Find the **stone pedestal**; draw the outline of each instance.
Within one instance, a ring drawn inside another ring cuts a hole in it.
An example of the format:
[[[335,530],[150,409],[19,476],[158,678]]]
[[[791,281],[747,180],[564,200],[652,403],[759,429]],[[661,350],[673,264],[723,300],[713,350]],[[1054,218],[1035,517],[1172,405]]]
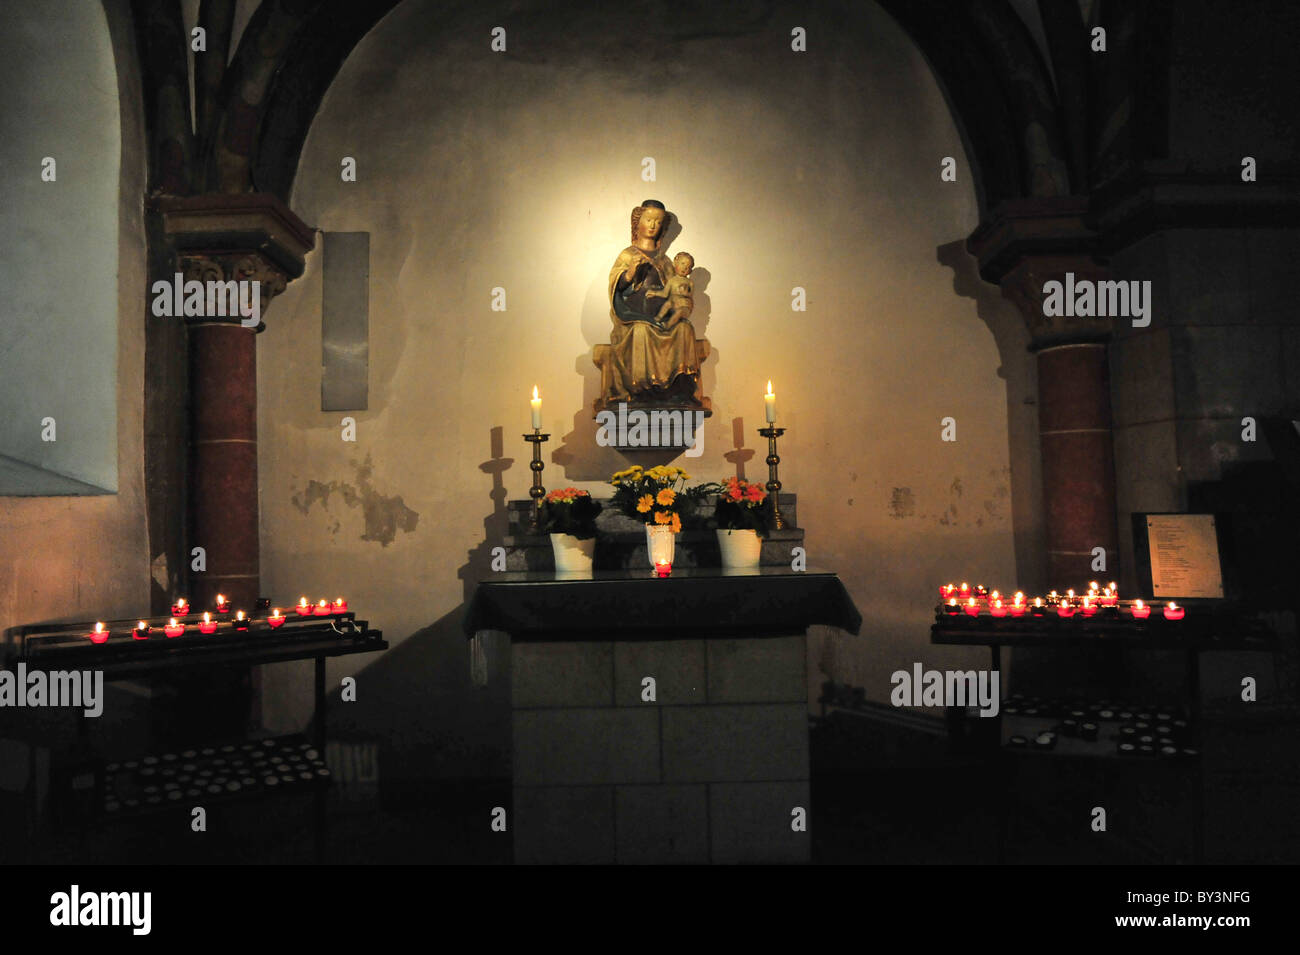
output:
[[[512,705],[515,859],[521,863],[664,863],[807,862],[810,856],[808,831],[791,828],[796,813],[809,814],[809,758],[805,636],[711,640],[522,642],[512,646]],[[654,700],[648,700],[647,680],[654,680]]]
[[[559,580],[550,572],[502,573],[480,584],[466,612],[465,632],[504,631],[512,638],[513,809],[510,822],[516,861],[523,863],[715,863],[809,861],[811,825],[806,631],[813,624],[835,625],[857,634],[862,619],[834,574],[773,568],[731,572],[713,568],[677,571],[670,578],[653,578],[649,572],[598,572],[586,580]]]

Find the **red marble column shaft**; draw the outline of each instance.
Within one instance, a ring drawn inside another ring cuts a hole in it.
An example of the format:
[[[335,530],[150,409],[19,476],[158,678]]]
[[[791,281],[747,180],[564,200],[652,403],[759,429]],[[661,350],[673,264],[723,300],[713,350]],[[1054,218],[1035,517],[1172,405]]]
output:
[[[211,604],[218,592],[250,612],[259,590],[259,568],[255,330],[238,324],[213,322],[190,325],[191,438],[190,527],[191,547],[203,547],[206,552],[206,572],[191,572],[193,606],[201,609]]]
[[[1049,586],[1059,590],[1078,589],[1090,579],[1116,576],[1118,555],[1109,373],[1106,344],[1099,342],[1045,346],[1037,352],[1040,435]],[[1094,549],[1098,547],[1106,548],[1106,571],[1093,571]]]

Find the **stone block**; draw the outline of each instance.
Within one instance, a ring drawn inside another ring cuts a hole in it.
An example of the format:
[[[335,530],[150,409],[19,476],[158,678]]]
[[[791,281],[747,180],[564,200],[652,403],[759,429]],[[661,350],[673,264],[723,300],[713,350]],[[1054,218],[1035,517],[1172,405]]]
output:
[[[806,638],[803,634],[785,637],[722,639],[708,640],[708,699],[710,703],[775,702],[807,702],[806,663]]]
[[[517,864],[611,864],[616,861],[613,787],[604,786],[584,787],[516,787],[513,792],[513,809],[508,828],[513,835],[514,857]]]
[[[749,704],[662,708],[663,720],[663,777],[665,782],[693,782],[806,779],[809,775],[809,749],[807,703]]]
[[[615,813],[617,840],[617,861],[622,864],[703,864],[709,861],[709,826],[706,787],[702,785],[662,785],[658,786],[621,786],[616,788]]]
[[[1300,259],[1300,229],[1251,229],[1246,232],[1246,253],[1249,270],[1250,319],[1253,324],[1269,324],[1294,326],[1296,308],[1294,286],[1296,264]]]
[[[1170,331],[1167,327],[1153,328],[1148,334],[1138,335],[1115,341],[1109,349],[1113,425],[1117,427],[1155,421],[1167,421],[1175,416],[1172,356],[1170,352]]]
[[[811,815],[809,783],[805,781],[785,782],[723,783],[709,785],[709,800],[712,862],[723,864],[750,863],[799,863],[811,861],[810,830],[815,821]],[[805,809],[806,831],[798,832],[792,828],[795,808]]]
[[[514,642],[511,655],[512,687],[512,707],[579,707],[612,705],[614,693],[614,644],[610,642],[530,642]]]
[[[1254,442],[1242,442],[1242,427],[1240,417],[1231,418],[1208,418],[1180,420],[1176,423],[1176,430],[1181,474],[1187,482],[1219,480],[1223,475],[1224,468],[1240,462],[1268,461],[1273,459],[1267,441],[1260,432]]]
[[[516,785],[593,785],[623,783],[651,783],[660,781],[660,724],[658,708],[648,706],[643,709],[625,708],[544,709],[516,710],[512,713],[513,743],[513,777]]]
[[[1220,326],[1177,329],[1173,334],[1171,345],[1177,415],[1182,418],[1220,416],[1235,417],[1276,413],[1283,405],[1282,332],[1276,327]]]
[[[1164,235],[1168,270],[1167,289],[1153,281],[1154,310],[1151,325],[1235,325],[1250,322],[1251,279],[1247,261],[1247,230],[1231,229],[1180,229],[1166,231]]]
[[[1282,329],[1283,352],[1282,361],[1284,372],[1284,399],[1286,408],[1294,415],[1300,407],[1300,327],[1293,326]]]
[[[1165,328],[1178,323],[1170,316],[1169,271],[1167,240],[1169,232],[1157,232],[1144,237],[1131,245],[1117,252],[1111,259],[1111,278],[1115,280],[1152,281],[1152,298],[1151,325],[1145,328],[1133,328],[1131,320],[1114,321],[1113,332],[1116,341],[1142,337],[1155,328]]]
[[[619,641],[614,646],[614,668],[615,704],[621,706],[649,706],[653,704],[642,701],[642,679],[652,676],[656,682],[656,705],[701,703],[705,702],[705,669],[706,659],[705,642],[701,640],[665,640],[661,641]]]

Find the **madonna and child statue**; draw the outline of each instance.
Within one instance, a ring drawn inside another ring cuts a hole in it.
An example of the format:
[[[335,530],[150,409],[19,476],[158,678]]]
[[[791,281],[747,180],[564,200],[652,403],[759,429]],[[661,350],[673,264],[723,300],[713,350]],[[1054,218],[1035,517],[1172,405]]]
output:
[[[701,392],[701,365],[710,352],[707,340],[697,338],[690,319],[694,307],[693,256],[683,251],[670,258],[661,248],[672,216],[660,201],[648,199],[631,211],[631,244],[618,255],[609,274],[608,293],[612,326],[609,345],[596,345],[592,358],[601,372],[601,394],[594,404],[596,413],[625,404],[633,408],[680,408],[709,412],[708,401]]]

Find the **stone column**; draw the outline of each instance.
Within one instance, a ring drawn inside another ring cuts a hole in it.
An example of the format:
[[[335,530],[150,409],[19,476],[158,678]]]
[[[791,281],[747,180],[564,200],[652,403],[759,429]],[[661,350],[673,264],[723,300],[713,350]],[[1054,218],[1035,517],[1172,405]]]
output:
[[[238,606],[251,607],[259,592],[259,538],[257,454],[256,335],[266,328],[264,320],[255,328],[242,325],[240,316],[188,316],[191,417],[188,501],[189,525],[188,548],[204,547],[207,570],[190,574],[190,598],[196,607],[206,606],[221,592]],[[177,255],[178,269],[187,281],[259,281],[262,316],[272,298],[303,272],[305,255],[314,245],[314,232],[272,195],[216,195],[160,200],[165,232]]]
[[[1026,256],[1001,280],[1002,293],[1019,307],[1031,331],[1031,349],[1037,356],[1039,428],[1046,541],[1047,585],[1062,591],[1098,577],[1118,577],[1118,547],[1109,371],[1107,348],[1111,319],[1047,317],[1043,316],[1044,284],[1052,280],[1064,283],[1069,272],[1078,280],[1099,281],[1106,273],[1086,256]],[[1093,570],[1097,547],[1105,549],[1105,571]]]
[[[1048,586],[1062,591],[1094,579],[1117,579],[1119,562],[1107,344],[1114,318],[1045,316],[1045,284],[1050,281],[1065,283],[1070,272],[1076,282],[1105,280],[1106,272],[1094,259],[1095,234],[1083,224],[1088,202],[1083,196],[1010,201],[997,208],[968,239],[968,249],[979,258],[981,277],[1000,286],[1004,296],[1018,306],[1031,334],[1031,351],[1037,355],[1039,418],[1046,542],[1045,569]],[[1094,548],[1105,548],[1105,571],[1093,570]]]

